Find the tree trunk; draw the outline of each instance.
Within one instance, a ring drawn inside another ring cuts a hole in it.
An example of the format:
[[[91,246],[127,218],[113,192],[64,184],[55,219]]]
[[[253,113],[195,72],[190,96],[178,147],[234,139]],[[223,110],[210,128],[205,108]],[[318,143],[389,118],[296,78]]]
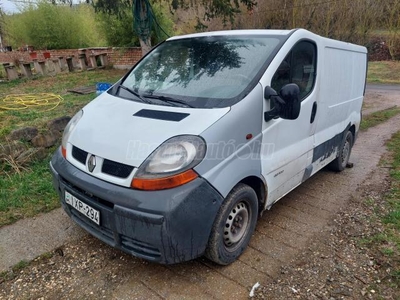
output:
[[[149,37],[146,42],[141,39],[139,39],[142,52],[142,56],[146,55],[151,49],[152,48],[151,46],[151,42]]]

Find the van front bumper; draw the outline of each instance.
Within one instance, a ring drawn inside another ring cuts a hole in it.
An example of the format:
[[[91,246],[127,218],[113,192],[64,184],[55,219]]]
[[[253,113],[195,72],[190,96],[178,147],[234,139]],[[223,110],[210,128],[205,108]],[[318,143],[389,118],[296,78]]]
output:
[[[66,212],[77,224],[96,237],[106,243],[133,255],[154,262],[169,264],[190,260],[203,255],[209,238],[214,220],[224,198],[203,178],[198,178],[184,185],[171,189],[159,191],[142,191],[119,186],[96,178],[78,169],[66,160],[58,148],[50,163],[50,167],[53,174],[53,184],[60,197],[63,208]],[[73,208],[65,202],[65,190],[77,198],[100,212],[100,226]]]

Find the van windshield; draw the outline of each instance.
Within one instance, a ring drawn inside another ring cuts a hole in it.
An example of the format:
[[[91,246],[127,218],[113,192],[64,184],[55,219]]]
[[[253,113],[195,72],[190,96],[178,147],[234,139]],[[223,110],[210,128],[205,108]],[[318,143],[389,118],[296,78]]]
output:
[[[266,36],[255,35],[251,36],[213,36],[181,39],[167,41],[161,44],[140,62],[135,67],[127,76],[121,84],[123,88],[118,90],[121,97],[127,97],[127,91],[131,91],[132,100],[144,101],[149,103],[204,108],[227,107],[241,100],[257,83],[276,50],[284,38],[283,36]]]

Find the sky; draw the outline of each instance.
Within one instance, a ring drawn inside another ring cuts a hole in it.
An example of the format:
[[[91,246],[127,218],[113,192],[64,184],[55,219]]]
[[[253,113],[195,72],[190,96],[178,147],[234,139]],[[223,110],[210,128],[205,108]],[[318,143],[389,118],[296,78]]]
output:
[[[0,0],[0,5],[3,11],[7,13],[11,13],[18,12],[18,9],[16,5],[12,2],[8,0]]]

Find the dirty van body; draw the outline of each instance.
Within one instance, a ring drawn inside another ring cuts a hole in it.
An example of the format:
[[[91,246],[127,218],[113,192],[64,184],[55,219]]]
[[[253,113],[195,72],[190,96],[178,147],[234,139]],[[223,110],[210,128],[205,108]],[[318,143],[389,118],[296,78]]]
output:
[[[238,258],[247,246],[254,230],[258,216],[281,198],[325,166],[341,172],[347,165],[360,125],[367,64],[367,52],[364,47],[324,38],[302,29],[288,31],[274,30],[251,30],[212,32],[174,37],[160,44],[138,62],[120,81],[87,105],[73,117],[64,132],[62,145],[55,153],[50,163],[54,186],[59,194],[63,208],[75,222],[96,237],[112,246],[149,261],[168,264],[190,260],[203,255],[219,264],[226,265]]]

